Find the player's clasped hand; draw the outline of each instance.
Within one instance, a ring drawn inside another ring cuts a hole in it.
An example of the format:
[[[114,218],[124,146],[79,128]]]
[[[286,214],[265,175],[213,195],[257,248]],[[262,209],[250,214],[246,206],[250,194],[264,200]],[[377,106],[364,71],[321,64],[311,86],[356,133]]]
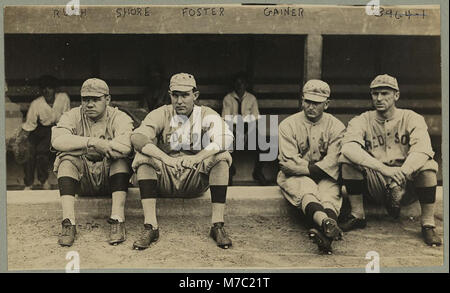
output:
[[[189,155],[191,156],[183,156],[182,159],[182,166],[186,168],[193,169],[195,169],[197,166],[201,161],[202,160],[198,157],[194,155]]]
[[[109,141],[107,140],[96,138],[90,138],[89,140],[89,144],[93,146],[95,150],[102,154],[108,158],[112,158],[113,150],[111,146]]]
[[[385,166],[381,172],[382,174],[391,178],[400,186],[404,186],[404,185],[406,182],[406,177],[400,167],[393,167]]]
[[[169,166],[173,168],[178,172],[181,172],[183,168],[182,163],[182,157],[172,157],[168,156],[165,160],[164,163]]]

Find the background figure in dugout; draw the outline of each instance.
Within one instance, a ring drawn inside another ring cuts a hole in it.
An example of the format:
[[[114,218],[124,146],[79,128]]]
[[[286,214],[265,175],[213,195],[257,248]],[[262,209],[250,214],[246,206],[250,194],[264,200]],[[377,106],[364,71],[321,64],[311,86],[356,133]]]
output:
[[[54,155],[50,150],[51,129],[59,120],[63,113],[70,110],[70,100],[68,94],[61,92],[56,92],[58,85],[58,81],[54,76],[44,75],[39,80],[39,84],[40,96],[32,101],[28,110],[25,123],[23,123],[22,128],[18,135],[16,140],[17,148],[23,154],[16,154],[20,156],[26,156],[26,161],[24,164],[24,176],[25,190],[31,190],[35,177],[35,172],[37,168],[37,177],[40,182],[43,189],[50,189],[51,187],[48,181],[49,173],[49,168],[54,159]]]
[[[222,118],[227,119],[226,115],[231,115],[234,120],[226,122],[233,125],[233,133],[235,138],[233,148],[234,152],[232,152],[233,158],[236,151],[236,142],[243,138],[245,150],[248,150],[248,140],[250,136],[256,138],[256,149],[254,157],[255,162],[252,177],[262,185],[270,185],[263,173],[263,164],[260,160],[259,155],[260,152],[258,144],[258,132],[257,125],[259,114],[258,102],[255,96],[247,91],[248,85],[248,79],[246,73],[240,72],[233,77],[233,91],[227,94],[223,99]],[[234,165],[230,166],[229,185],[233,185],[233,176],[237,173]],[[236,125],[240,123],[245,123],[243,133],[236,132]]]

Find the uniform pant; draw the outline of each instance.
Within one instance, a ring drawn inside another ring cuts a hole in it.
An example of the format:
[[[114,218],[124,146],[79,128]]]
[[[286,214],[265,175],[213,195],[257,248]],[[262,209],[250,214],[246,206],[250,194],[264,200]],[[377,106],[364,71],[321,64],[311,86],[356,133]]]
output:
[[[24,182],[26,186],[30,186],[33,184],[35,177],[35,171],[37,168],[37,177],[39,181],[43,184],[47,180],[49,176],[49,169],[50,165],[54,159],[54,155],[50,152],[51,130],[51,126],[43,126],[38,124],[37,128],[31,132],[28,138],[30,143],[30,158],[24,165]]]
[[[231,155],[227,152],[222,152],[209,157],[203,161],[194,169],[183,168],[182,172],[177,172],[174,168],[167,166],[162,161],[137,153],[133,162],[133,168],[136,172],[137,180],[157,180],[157,191],[159,196],[164,197],[175,197],[186,198],[199,196],[208,189],[210,185],[227,185],[228,181],[228,169],[231,164]],[[217,168],[217,173],[211,171]]]
[[[342,203],[342,198],[340,194],[340,186],[336,181],[329,179],[322,179],[317,183],[307,176],[286,176],[281,170],[277,177],[277,182],[281,189],[283,195],[289,203],[296,207],[301,208],[304,195],[312,195],[321,203],[324,208],[328,208],[334,211],[338,216],[340,211]]]
[[[55,163],[54,171],[57,172],[58,179],[62,177],[69,177],[74,179],[80,183],[80,190],[76,193],[83,195],[111,195],[111,187],[110,176],[121,173],[130,174],[129,160],[125,158],[112,160],[105,158],[103,160],[96,162],[89,161],[83,156],[64,155],[59,157]]]
[[[388,186],[392,180],[384,176],[380,173],[362,166],[344,163],[342,166],[342,176],[344,183],[350,181],[362,181],[364,187],[362,191],[363,194],[375,203],[380,204],[384,202],[388,191]],[[423,167],[411,175],[407,180],[405,188],[406,188],[406,192],[402,199],[401,204],[406,205],[410,204],[420,198],[420,194],[417,194],[416,189],[417,188],[437,186],[437,175],[436,177],[437,163],[433,160],[429,160]]]

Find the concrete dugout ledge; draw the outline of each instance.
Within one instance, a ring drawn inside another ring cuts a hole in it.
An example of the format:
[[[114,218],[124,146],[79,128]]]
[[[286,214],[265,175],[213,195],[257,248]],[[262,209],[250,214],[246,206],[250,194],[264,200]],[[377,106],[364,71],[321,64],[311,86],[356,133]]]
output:
[[[294,211],[283,197],[278,186],[234,186],[228,188],[226,215],[231,216],[244,216],[249,215],[274,216],[285,215]],[[34,190],[30,191],[7,191],[7,205],[22,210],[31,216],[35,213],[46,214],[60,213],[61,209],[58,190]],[[186,199],[174,198],[163,198],[158,200],[157,208],[159,215],[172,216],[208,216],[211,212],[209,190],[199,197]],[[78,196],[76,202],[76,213],[94,216],[108,216],[111,208],[111,198],[105,197],[98,197]],[[126,215],[142,215],[142,208],[138,188],[130,188],[126,205]],[[416,217],[421,215],[420,206],[417,201],[412,204],[402,208],[402,217]],[[443,188],[438,186],[437,193],[436,217],[442,220],[443,212]],[[386,215],[384,208],[372,205],[365,205],[367,215]],[[21,216],[14,212],[15,216]]]

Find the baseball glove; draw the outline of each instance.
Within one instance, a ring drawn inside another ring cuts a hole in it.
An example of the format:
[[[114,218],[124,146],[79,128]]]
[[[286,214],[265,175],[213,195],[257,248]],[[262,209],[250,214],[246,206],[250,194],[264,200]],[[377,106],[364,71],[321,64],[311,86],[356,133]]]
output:
[[[16,135],[13,139],[12,144],[12,148],[16,162],[19,164],[23,164],[27,162],[27,161],[31,159],[32,146],[29,140],[29,132],[26,131],[22,129],[21,129],[19,130],[18,130]]]
[[[368,195],[371,200],[378,204],[385,204],[386,194],[388,190],[387,187],[387,183],[383,175],[382,174],[371,169],[365,168],[366,177],[365,175],[365,177],[367,182]]]

